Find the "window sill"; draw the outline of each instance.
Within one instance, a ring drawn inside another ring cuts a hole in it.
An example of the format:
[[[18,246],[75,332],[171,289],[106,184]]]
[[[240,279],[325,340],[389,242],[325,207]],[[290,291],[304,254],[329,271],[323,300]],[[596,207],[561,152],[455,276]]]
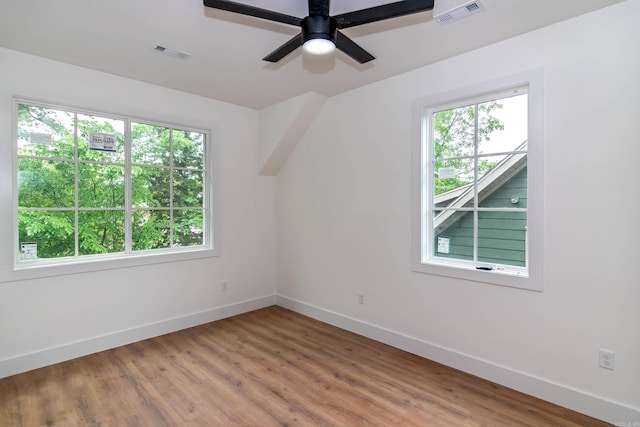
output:
[[[516,268],[507,268],[503,270],[495,267],[491,270],[476,269],[477,266],[483,266],[486,264],[468,264],[458,263],[436,260],[422,262],[416,262],[413,269],[415,272],[440,276],[455,278],[469,281],[485,283],[530,290],[537,291],[542,291],[541,280],[535,277],[530,277],[529,273],[524,269]]]
[[[219,255],[214,249],[204,248],[196,249],[183,249],[159,253],[146,251],[134,254],[115,254],[111,256],[89,256],[67,260],[56,259],[46,260],[38,260],[23,262],[15,266],[12,271],[0,273],[0,283],[82,273],[149,265],[171,262],[175,262],[215,257]]]

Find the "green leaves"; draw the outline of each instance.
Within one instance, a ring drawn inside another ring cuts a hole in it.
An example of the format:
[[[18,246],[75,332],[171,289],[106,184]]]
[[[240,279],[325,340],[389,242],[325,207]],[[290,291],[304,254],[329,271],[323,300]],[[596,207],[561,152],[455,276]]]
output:
[[[79,228],[78,233],[79,255],[86,255],[112,253],[122,252],[125,250],[124,233],[124,211],[82,211],[78,213],[78,220]]]
[[[62,161],[55,161],[22,158],[18,159],[18,207],[51,208],[73,207],[75,195],[74,184],[74,166],[72,162]]]
[[[173,130],[173,148],[174,166],[184,168],[204,169],[204,134],[195,132],[191,132],[178,130]]]
[[[167,210],[137,210],[133,212],[132,237],[132,250],[146,250],[170,247],[171,243],[170,237],[171,229],[171,223],[170,212]]]
[[[170,129],[163,127],[137,123],[132,123],[132,132],[131,155],[133,164],[140,165],[160,165],[169,166],[170,162],[171,148]]]
[[[37,243],[38,258],[53,258],[70,256],[74,256],[74,214],[70,211],[24,211],[18,213],[18,218],[19,236],[20,242],[33,242]]]
[[[108,208],[119,207],[123,208],[125,205],[125,173],[123,166],[119,166],[87,163],[80,163],[78,166],[78,181],[79,207],[84,208]]]
[[[183,170],[175,170],[173,173],[173,204],[177,207],[195,207],[203,205],[203,172],[199,171]]]

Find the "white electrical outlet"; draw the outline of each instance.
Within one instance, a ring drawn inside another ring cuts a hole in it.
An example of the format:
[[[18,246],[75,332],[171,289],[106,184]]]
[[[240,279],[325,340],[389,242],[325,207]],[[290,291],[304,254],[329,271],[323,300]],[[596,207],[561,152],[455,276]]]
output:
[[[229,286],[229,285],[227,281],[223,281],[221,284],[221,290],[223,291],[227,291]]]
[[[599,366],[605,369],[614,370],[615,354],[613,351],[603,349],[599,349]]]
[[[358,292],[358,300],[359,304],[364,304],[364,292]]]

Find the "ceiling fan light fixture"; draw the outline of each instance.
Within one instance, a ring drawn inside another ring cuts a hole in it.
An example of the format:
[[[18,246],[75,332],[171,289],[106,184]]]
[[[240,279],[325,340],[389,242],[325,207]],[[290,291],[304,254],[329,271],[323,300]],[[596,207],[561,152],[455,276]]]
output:
[[[325,39],[321,38],[315,38],[306,41],[303,45],[303,50],[307,53],[313,55],[326,55],[332,53],[336,48],[334,43],[330,40]]]
[[[326,55],[332,53],[336,48],[335,42],[337,29],[336,23],[330,16],[316,15],[310,15],[302,20],[301,25],[301,35],[303,39],[303,43],[302,47],[304,52],[313,55]]]

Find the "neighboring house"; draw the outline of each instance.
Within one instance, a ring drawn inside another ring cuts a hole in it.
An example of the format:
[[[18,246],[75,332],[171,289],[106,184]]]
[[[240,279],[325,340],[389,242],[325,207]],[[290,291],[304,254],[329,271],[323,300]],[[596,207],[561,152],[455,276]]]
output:
[[[499,208],[527,208],[527,153],[518,153],[507,156],[490,171],[478,180],[478,207],[498,209],[494,211],[479,211],[478,216],[478,261],[494,264],[502,264],[526,267],[527,222],[526,211],[500,211]],[[435,242],[434,246],[435,256],[468,260],[473,260],[473,212],[453,210],[446,210],[435,216],[433,224]],[[437,207],[458,209],[456,208],[473,207],[474,187],[470,184],[440,194],[435,197],[435,203]],[[437,241],[439,237],[448,239],[448,253],[439,252]],[[526,140],[517,150],[526,150],[527,146]]]

